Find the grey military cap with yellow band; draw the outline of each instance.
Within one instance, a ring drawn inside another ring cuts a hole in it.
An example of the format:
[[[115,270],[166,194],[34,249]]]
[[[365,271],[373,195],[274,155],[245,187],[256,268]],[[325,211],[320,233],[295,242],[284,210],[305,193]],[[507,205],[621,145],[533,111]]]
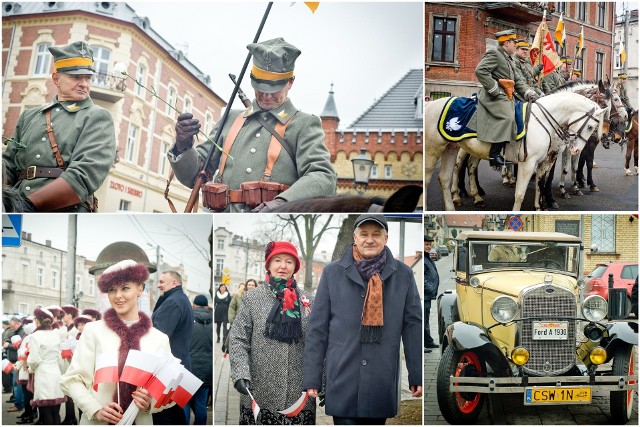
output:
[[[500,44],[509,40],[516,40],[517,38],[515,30],[511,29],[507,30],[501,31],[493,34],[496,39]]]
[[[251,72],[251,83],[253,88],[258,91],[266,93],[274,93],[279,91],[285,87],[288,81],[294,77],[294,72],[295,61],[301,53],[299,49],[288,43],[282,38],[276,38],[267,41],[249,44],[247,48],[253,56],[253,64]]]
[[[54,56],[54,68],[56,72],[61,72],[76,75],[91,75],[95,74],[95,67],[93,57],[93,51],[85,41],[78,41],[62,47],[49,47],[49,52]]]

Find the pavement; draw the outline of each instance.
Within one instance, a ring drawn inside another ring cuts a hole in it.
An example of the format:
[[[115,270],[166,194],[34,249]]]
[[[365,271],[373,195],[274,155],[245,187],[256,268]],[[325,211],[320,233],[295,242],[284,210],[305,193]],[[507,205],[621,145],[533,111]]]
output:
[[[553,194],[560,207],[559,211],[636,211],[638,207],[638,175],[626,176],[624,172],[625,152],[619,145],[612,144],[610,149],[604,149],[600,144],[595,151],[595,160],[599,167],[593,169],[593,180],[599,188],[600,192],[591,192],[588,187],[582,190],[583,196],[571,195],[571,199],[563,199],[558,190],[559,181],[562,169],[560,164],[556,164],[553,186]],[[515,190],[513,187],[503,186],[500,173],[490,168],[488,161],[481,161],[479,165],[479,181],[486,194],[483,198],[486,203],[485,207],[475,207],[470,197],[463,199],[463,206],[456,207],[456,211],[509,211],[513,208]],[[440,163],[438,163],[427,190],[429,195],[426,205],[425,211],[444,211],[444,205],[441,188],[437,177],[440,169]],[[534,196],[535,188],[533,182],[529,182],[521,210],[526,211],[534,211]],[[564,184],[569,186],[569,176]],[[467,177],[465,188],[469,189]]]
[[[2,393],[2,413],[1,424],[2,426],[9,425],[16,425],[19,417],[23,411],[13,412],[7,412],[8,408],[13,405],[5,402],[10,399],[11,393]],[[211,421],[213,420],[213,407],[208,405],[207,412],[207,425],[211,425]],[[60,412],[61,416],[61,420],[64,419],[65,413],[65,407],[62,403]],[[194,416],[192,412],[191,417],[191,423],[195,422],[194,421]],[[26,425],[33,425],[31,424],[23,424]]]
[[[230,367],[229,358],[224,358],[221,349],[221,344],[214,344],[214,425],[238,425],[240,410],[240,395],[234,388],[230,376]],[[409,390],[408,375],[404,361],[404,356],[402,356],[401,393],[401,398],[403,401],[413,399]],[[316,411],[316,425],[333,425],[333,418],[325,414],[324,407],[317,406]],[[387,419],[387,424],[394,423]]]

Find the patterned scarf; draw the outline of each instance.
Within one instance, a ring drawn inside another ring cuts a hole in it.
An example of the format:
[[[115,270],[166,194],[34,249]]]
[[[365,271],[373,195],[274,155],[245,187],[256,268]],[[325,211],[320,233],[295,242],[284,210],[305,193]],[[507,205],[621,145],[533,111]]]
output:
[[[382,336],[382,329],[384,324],[383,317],[383,283],[380,275],[386,263],[386,250],[384,250],[377,256],[371,259],[365,259],[360,253],[356,245],[353,245],[353,252],[354,264],[361,277],[367,282],[367,290],[361,320],[360,338],[362,343],[380,343]]]
[[[139,321],[129,327],[120,319],[113,308],[105,312],[103,318],[107,327],[114,331],[120,339],[120,343],[118,357],[118,375],[121,375],[129,350],[130,349],[140,350],[140,339],[151,329],[152,325],[150,318],[144,312],[139,312]],[[131,395],[135,390],[137,386],[124,382],[119,383],[120,398],[119,402],[122,409],[126,410],[133,400]],[[118,389],[117,386],[113,396],[113,401],[118,402]]]
[[[287,280],[283,278],[273,277],[267,271],[266,280],[272,293],[276,296],[276,300],[267,318],[265,327],[264,336],[273,339],[290,344],[296,343],[302,339],[302,328],[299,298],[296,282],[294,278]]]

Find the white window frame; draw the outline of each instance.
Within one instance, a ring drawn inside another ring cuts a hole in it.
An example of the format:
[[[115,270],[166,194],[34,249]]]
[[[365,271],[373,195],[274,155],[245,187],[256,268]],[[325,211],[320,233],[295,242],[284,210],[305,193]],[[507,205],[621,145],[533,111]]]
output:
[[[122,211],[129,211],[131,208],[131,201],[121,199],[119,205],[119,210]]]
[[[224,250],[224,244],[225,240],[220,238],[221,239],[217,239],[216,250]]]
[[[133,163],[135,162],[137,155],[136,157],[137,140],[139,127],[132,123],[130,123],[125,147],[125,151],[124,160]]]
[[[168,162],[167,153],[169,152],[171,144],[163,140],[160,145],[160,153],[158,161],[158,174],[162,176],[166,175],[168,171]]]
[[[36,268],[36,286],[43,289],[44,285],[45,267],[43,266],[38,265]]]
[[[111,58],[111,50],[103,46],[99,46],[95,45],[90,47],[94,50],[93,51],[94,67],[97,74],[102,74],[107,75],[109,71],[109,67]],[[102,55],[105,51],[108,55],[108,58],[103,58]]]
[[[177,93],[176,89],[172,86],[169,86],[168,91],[167,100],[166,100],[168,105],[165,105],[165,112],[169,117],[173,117],[174,110],[171,108],[176,106],[177,97]]]
[[[388,164],[387,163],[384,167],[384,178],[387,179],[391,179],[392,177],[392,165]]]
[[[377,165],[373,164],[371,169],[370,176],[370,178],[378,178],[378,169]]]
[[[215,275],[217,276],[221,276],[223,275],[224,265],[224,258],[216,258],[215,269]]]
[[[88,295],[90,296],[94,296],[95,294],[95,278],[92,276],[91,275],[88,279]]]
[[[22,261],[21,266],[21,275],[22,283],[25,284],[30,285],[29,280],[29,274],[30,264],[27,262]]]
[[[76,274],[75,279],[75,289],[76,293],[82,291],[82,275]]]
[[[51,66],[51,59],[52,57],[48,49],[51,45],[50,43],[39,43],[34,50],[36,57],[34,63],[34,67],[33,76],[46,76],[50,74]]]
[[[147,74],[147,69],[146,64],[142,63],[138,63],[136,74],[136,80],[142,84],[146,86]],[[138,84],[135,84],[134,94],[140,97],[144,96],[144,94],[142,86]]]
[[[60,289],[59,288],[59,283],[60,273],[58,269],[51,268],[51,272],[50,279],[51,289],[56,290]]]

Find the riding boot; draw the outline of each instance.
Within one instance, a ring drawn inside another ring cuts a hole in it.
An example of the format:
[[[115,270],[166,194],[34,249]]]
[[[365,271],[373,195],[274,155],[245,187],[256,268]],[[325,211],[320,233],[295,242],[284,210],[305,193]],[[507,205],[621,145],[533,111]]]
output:
[[[512,164],[512,162],[505,160],[501,154],[507,142],[502,142],[500,143],[492,143],[489,155],[490,166],[495,167],[499,167]]]

